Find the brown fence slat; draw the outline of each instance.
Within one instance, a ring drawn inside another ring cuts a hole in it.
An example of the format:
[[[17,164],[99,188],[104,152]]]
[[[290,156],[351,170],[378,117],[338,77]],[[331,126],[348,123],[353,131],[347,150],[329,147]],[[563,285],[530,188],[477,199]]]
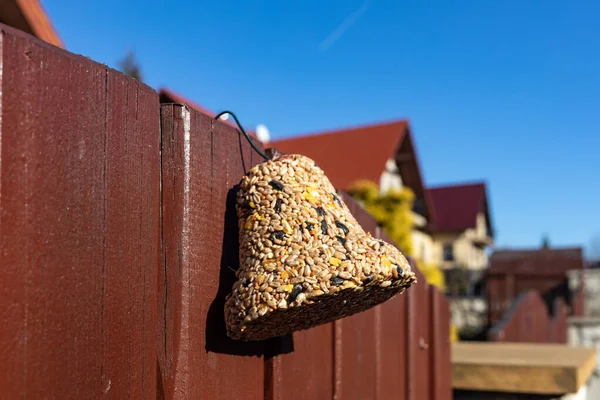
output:
[[[293,353],[281,355],[266,361],[272,375],[268,377],[272,387],[267,388],[266,400],[323,399],[331,399],[333,395],[333,323],[329,323],[307,330],[293,333]]]
[[[154,332],[157,321],[157,276],[159,265],[160,243],[160,216],[160,167],[159,150],[160,146],[158,97],[153,90],[124,75],[111,71],[107,76],[108,101],[107,106],[107,127],[105,171],[107,184],[105,205],[106,225],[103,310],[103,340],[104,356],[103,373],[107,390],[115,397],[125,396],[145,398],[155,396],[156,386],[156,338]]]
[[[412,400],[429,399],[430,397],[431,383],[429,379],[430,369],[430,320],[429,316],[430,310],[429,286],[425,278],[419,270],[413,265],[413,269],[417,276],[418,283],[414,285],[407,291],[408,315],[408,336],[407,340],[408,352],[408,360],[407,367],[409,371],[408,378],[408,399]]]
[[[157,321],[155,308],[159,234],[159,128],[158,97],[153,90],[104,66],[55,48],[9,28],[0,27],[2,81],[0,147],[0,257],[1,273],[0,341],[1,351],[0,384],[4,398],[98,398],[105,394],[114,398],[136,397],[155,398],[156,361],[154,328]]]
[[[377,366],[377,338],[376,324],[377,320],[375,308],[342,319],[335,322],[337,328],[335,332],[337,346],[334,352],[335,362],[338,367],[335,372],[335,380],[337,384],[335,388],[335,397],[341,399],[357,399],[376,398]],[[374,219],[363,209],[347,195],[341,194],[351,212],[366,232],[376,233],[377,227]]]
[[[429,374],[429,378],[432,390],[432,394],[431,398],[434,400],[452,400],[452,371],[448,367],[451,363],[450,323],[451,319],[449,304],[445,296],[433,286],[429,286],[430,305],[431,309],[430,313],[431,323],[430,352],[431,360]]]
[[[181,105],[162,105],[164,243],[166,288],[163,293],[167,307],[166,352],[161,362],[163,388],[166,398],[196,398],[215,399],[244,398],[263,398],[263,375],[262,344],[251,344],[231,340],[226,336],[223,313],[225,295],[230,290],[235,278],[232,270],[238,266],[238,232],[235,208],[235,187],[245,172],[243,166],[250,167],[250,160],[241,156],[249,157],[248,143],[239,139],[237,130]]]
[[[406,296],[408,292],[399,295],[377,307],[379,328],[377,347],[378,360],[377,399],[388,399],[405,400],[407,393],[407,358],[406,345],[408,336],[407,315],[408,317]],[[390,242],[389,237],[378,228],[377,237]]]

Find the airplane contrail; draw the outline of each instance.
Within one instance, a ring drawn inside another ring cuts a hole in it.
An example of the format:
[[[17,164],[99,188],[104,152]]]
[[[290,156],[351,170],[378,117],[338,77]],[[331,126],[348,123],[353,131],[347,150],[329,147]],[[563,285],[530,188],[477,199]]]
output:
[[[366,0],[356,11],[351,14],[318,46],[323,53],[345,34],[345,32],[361,18],[371,6],[371,1]]]

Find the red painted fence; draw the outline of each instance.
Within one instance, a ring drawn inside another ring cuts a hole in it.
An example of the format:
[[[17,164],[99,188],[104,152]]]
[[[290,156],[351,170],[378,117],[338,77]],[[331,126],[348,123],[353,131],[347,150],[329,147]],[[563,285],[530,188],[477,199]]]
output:
[[[546,304],[538,292],[534,290],[530,290],[520,295],[512,306],[492,328],[488,332],[488,337],[489,341],[512,342],[562,343],[567,343],[567,307],[562,299],[558,299],[554,301],[553,312],[550,312]]]
[[[9,28],[0,26],[0,263],[2,267],[0,291],[0,390],[3,398],[51,398],[230,399],[377,399],[446,400],[451,398],[451,371],[448,304],[443,295],[419,276],[419,283],[404,294],[368,311],[283,338],[250,344],[227,339],[223,319],[223,298],[233,283],[231,269],[237,266],[237,221],[234,208],[235,186],[245,171],[261,160],[234,128],[180,105],[160,105],[156,91],[109,68],[51,46]],[[343,198],[365,229],[385,239],[372,218],[347,196]]]

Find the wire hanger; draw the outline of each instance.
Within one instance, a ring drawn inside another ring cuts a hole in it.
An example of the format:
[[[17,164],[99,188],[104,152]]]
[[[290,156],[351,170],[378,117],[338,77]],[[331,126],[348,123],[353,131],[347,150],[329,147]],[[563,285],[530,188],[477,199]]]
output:
[[[237,125],[247,140],[255,151],[266,160],[271,160],[271,158],[269,157],[258,148],[257,147],[252,140],[243,127],[234,113],[230,111],[223,111],[219,113],[213,119],[218,120],[222,115],[227,114],[231,115],[234,119]]]

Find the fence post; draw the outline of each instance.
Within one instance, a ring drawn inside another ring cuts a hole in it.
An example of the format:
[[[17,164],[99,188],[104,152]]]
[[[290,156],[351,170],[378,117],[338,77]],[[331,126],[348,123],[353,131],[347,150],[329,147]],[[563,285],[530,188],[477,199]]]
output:
[[[237,398],[259,399],[264,397],[264,381],[263,344],[231,340],[226,335],[223,310],[225,299],[235,280],[234,271],[238,264],[238,228],[236,212],[236,187],[241,178],[254,162],[249,145],[234,128],[181,105],[165,104],[161,106],[162,129],[163,249],[164,268],[160,284],[163,288],[160,301],[165,307],[161,321],[164,326],[159,331],[160,359],[161,383],[165,398],[194,398],[201,395],[210,400]]]

